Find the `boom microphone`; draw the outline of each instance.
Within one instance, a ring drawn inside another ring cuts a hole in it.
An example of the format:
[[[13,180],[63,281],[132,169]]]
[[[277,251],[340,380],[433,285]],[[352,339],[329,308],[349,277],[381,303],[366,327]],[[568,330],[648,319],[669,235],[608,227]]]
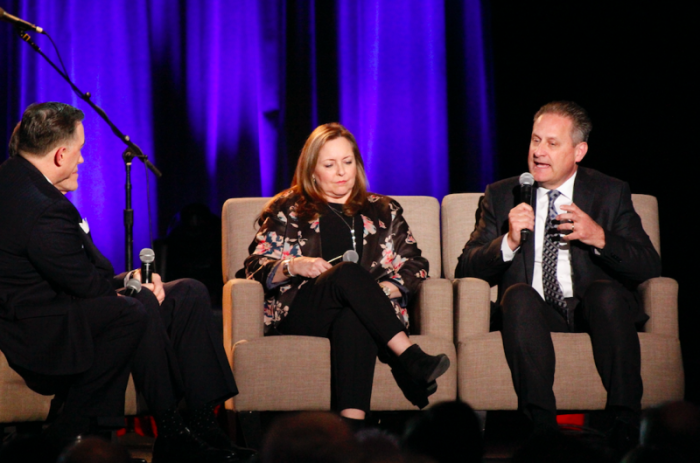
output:
[[[126,284],[126,288],[125,295],[131,297],[132,297],[141,291],[142,287],[142,286],[141,282],[136,279],[132,278]]]
[[[37,26],[26,21],[22,19],[7,13],[4,9],[0,8],[0,20],[13,24],[22,30],[30,30],[34,31],[38,33],[44,33],[43,28]]]
[[[140,251],[139,257],[141,261],[141,283],[152,283],[152,277],[153,269],[154,265],[155,255],[153,250],[149,248],[145,248]]]
[[[528,172],[522,173],[519,179],[520,187],[520,202],[530,205],[532,204],[533,193],[534,179],[533,175]],[[530,237],[532,233],[532,231],[528,229],[523,229],[520,231],[521,237],[521,245],[526,243]]]

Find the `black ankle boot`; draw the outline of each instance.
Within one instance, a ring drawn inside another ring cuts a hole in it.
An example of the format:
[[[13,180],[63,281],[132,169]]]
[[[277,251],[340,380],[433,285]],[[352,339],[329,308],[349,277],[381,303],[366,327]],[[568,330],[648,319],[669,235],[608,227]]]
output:
[[[390,364],[391,368],[391,372],[397,384],[403,393],[406,399],[410,401],[415,406],[422,409],[429,404],[428,397],[437,391],[437,383],[434,381],[427,383],[423,381],[413,379],[404,369],[401,365],[394,364]]]
[[[434,382],[436,379],[447,371],[450,365],[450,361],[445,354],[439,354],[435,356],[429,355],[422,351],[418,345],[414,344],[405,350],[398,358],[401,365],[413,380],[421,381],[427,384]]]

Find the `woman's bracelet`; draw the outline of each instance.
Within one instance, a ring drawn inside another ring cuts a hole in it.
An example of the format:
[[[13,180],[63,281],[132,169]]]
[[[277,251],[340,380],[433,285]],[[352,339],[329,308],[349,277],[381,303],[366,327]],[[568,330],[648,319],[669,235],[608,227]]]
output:
[[[295,277],[296,275],[291,272],[291,265],[294,258],[293,257],[284,261],[283,260],[282,268],[283,274],[288,278]]]
[[[391,289],[385,285],[383,285],[379,284],[379,285],[386,296],[391,299]]]

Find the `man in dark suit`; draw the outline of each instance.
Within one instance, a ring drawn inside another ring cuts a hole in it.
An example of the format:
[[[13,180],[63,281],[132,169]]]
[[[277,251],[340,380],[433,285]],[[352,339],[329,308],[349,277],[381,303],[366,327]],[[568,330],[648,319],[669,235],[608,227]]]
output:
[[[607,408],[615,413],[616,421],[612,438],[633,441],[641,406],[642,388],[639,341],[636,331],[647,319],[636,296],[635,288],[640,282],[660,275],[660,259],[647,236],[633,207],[628,184],[577,164],[586,156],[591,123],[584,109],[571,102],[553,102],[542,107],[535,116],[528,157],[529,170],[537,184],[532,204],[521,203],[518,177],[506,179],[488,186],[480,208],[480,218],[459,260],[455,276],[481,278],[499,286],[499,294],[492,320],[500,320],[504,348],[519,401],[519,409],[531,418],[537,431],[557,431],[555,398],[553,392],[555,361],[550,332],[588,332],[591,337],[595,362],[608,394]]]
[[[196,280],[182,280],[163,284],[158,275],[133,298],[117,293],[129,278],[139,278],[139,272],[115,276],[112,265],[93,244],[87,223],[64,194],[78,188],[78,167],[83,161],[81,150],[85,142],[82,111],[61,103],[30,104],[13,133],[10,145],[11,158],[0,166],[0,349],[34,391],[55,395],[64,405],[46,434],[57,449],[78,436],[123,427],[124,395],[130,371],[157,422],[159,434],[154,445],[153,462],[231,462],[250,454],[236,447],[216,425],[213,408],[238,392],[213,321],[206,288]],[[183,396],[191,413],[187,427],[176,406]]]

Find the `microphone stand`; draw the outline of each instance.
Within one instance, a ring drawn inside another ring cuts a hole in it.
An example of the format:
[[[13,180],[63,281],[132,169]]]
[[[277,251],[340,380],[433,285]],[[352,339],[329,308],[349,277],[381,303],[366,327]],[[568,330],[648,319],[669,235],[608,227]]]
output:
[[[137,145],[130,140],[129,136],[122,133],[110,119],[102,108],[98,106],[92,101],[90,92],[84,93],[72,82],[68,76],[55,65],[41,50],[32,40],[23,27],[15,24],[17,32],[22,40],[27,43],[53,67],[53,68],[70,86],[80,99],[87,103],[107,124],[113,132],[127,147],[122,156],[125,163],[126,177],[125,189],[126,193],[126,203],[124,211],[125,241],[126,267],[127,271],[133,269],[133,213],[131,197],[131,169],[132,159],[135,157],[142,161],[151,172],[158,178],[162,177],[162,173],[152,164],[148,158]]]

